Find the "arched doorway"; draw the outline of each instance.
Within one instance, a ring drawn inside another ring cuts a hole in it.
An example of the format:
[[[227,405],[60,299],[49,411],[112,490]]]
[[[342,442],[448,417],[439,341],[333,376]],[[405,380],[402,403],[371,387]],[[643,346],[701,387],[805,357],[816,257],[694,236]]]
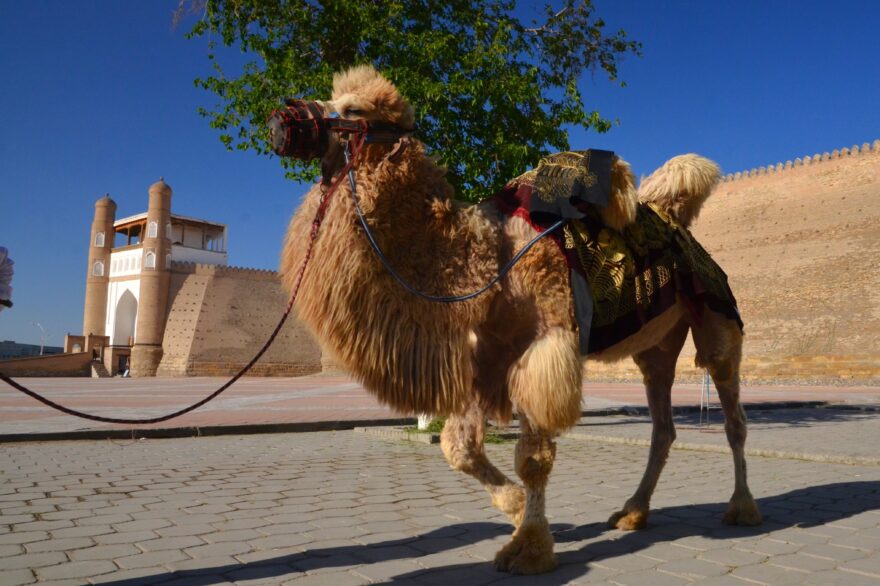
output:
[[[134,336],[138,305],[137,298],[127,289],[120,298],[117,304],[115,313],[113,333],[112,345],[128,345],[130,339]]]

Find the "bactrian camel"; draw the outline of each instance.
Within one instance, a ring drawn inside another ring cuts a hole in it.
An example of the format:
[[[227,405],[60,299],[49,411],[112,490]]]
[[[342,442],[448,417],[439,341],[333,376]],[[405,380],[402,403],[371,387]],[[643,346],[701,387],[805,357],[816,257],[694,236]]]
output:
[[[677,359],[689,330],[696,346],[696,364],[708,370],[719,393],[734,464],[734,490],[723,521],[748,526],[762,521],[746,480],[746,418],[738,397],[742,334],[737,320],[679,297],[665,310],[631,335],[597,355],[581,355],[570,284],[570,271],[557,243],[548,237],[538,242],[503,280],[479,297],[459,304],[439,304],[421,299],[402,289],[378,260],[357,221],[348,183],[337,176],[340,184],[330,203],[295,305],[299,316],[328,352],[382,402],[402,412],[446,415],[441,448],[451,467],[473,476],[486,488],[494,505],[516,526],[511,541],[496,554],[495,566],[502,571],[531,574],[555,569],[554,543],[545,514],[545,490],[556,453],[554,437],[580,421],[584,360],[617,361],[631,356],[642,372],[654,428],[647,467],[635,494],[610,516],[609,525],[625,531],[645,528],[650,500],[675,437],[670,398]],[[457,201],[442,169],[417,140],[409,139],[406,145],[366,144],[355,163],[357,195],[372,232],[391,263],[405,280],[432,295],[467,294],[488,282],[511,257],[535,236],[535,228],[521,216],[502,213],[493,201],[471,206]],[[595,211],[607,228],[620,231],[639,219],[638,209],[649,205],[685,230],[721,177],[716,164],[695,154],[673,158],[644,181],[637,192],[629,164],[614,157],[609,203]],[[319,103],[325,115],[412,127],[415,112],[390,81],[366,65],[335,75],[331,100]],[[290,223],[282,254],[281,273],[288,288],[293,287],[325,185],[312,187]],[[483,438],[486,418],[507,422],[516,412],[521,433],[515,449],[515,469],[522,485],[506,477],[485,456]],[[343,166],[339,144],[333,144],[322,161],[325,177],[332,178]]]

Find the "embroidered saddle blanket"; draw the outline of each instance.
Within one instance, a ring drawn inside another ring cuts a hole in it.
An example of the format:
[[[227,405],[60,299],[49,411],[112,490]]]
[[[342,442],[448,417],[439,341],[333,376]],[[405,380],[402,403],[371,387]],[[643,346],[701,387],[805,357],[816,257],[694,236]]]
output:
[[[581,351],[583,355],[600,353],[633,334],[675,304],[677,294],[683,299],[696,323],[700,323],[704,306],[723,314],[743,327],[734,296],[728,285],[727,276],[686,229],[654,204],[639,203],[635,221],[620,231],[605,225],[595,207],[607,205],[611,190],[611,169],[615,155],[609,151],[590,150],[549,155],[537,167],[512,180],[490,200],[503,213],[524,218],[537,232],[543,232],[559,220],[565,220],[565,225],[548,236],[556,242],[568,265]]]

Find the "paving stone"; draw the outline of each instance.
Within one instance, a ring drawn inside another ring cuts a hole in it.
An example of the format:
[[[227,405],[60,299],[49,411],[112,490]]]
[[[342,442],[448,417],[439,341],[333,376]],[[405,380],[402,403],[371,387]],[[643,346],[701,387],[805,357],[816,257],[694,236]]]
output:
[[[41,581],[46,580],[88,578],[108,573],[117,570],[117,566],[112,562],[104,560],[96,560],[92,561],[75,561],[37,569],[36,572]]]
[[[234,586],[233,583],[226,580],[220,574],[209,574],[207,573],[195,579],[189,576],[181,578],[161,582],[162,586],[192,586],[194,581],[197,583],[206,583],[215,586]]]
[[[653,544],[648,547],[641,550],[639,555],[662,561],[670,561],[682,559],[693,559],[696,555],[696,551],[690,548],[679,546],[673,543],[660,543]]]
[[[871,556],[861,559],[848,561],[839,565],[839,569],[849,572],[858,573],[868,575],[876,578],[880,578],[880,553],[874,552]]]
[[[848,547],[843,547],[829,544],[827,545],[815,545],[805,546],[799,553],[812,556],[840,561],[848,561],[867,557],[866,551]]]
[[[93,539],[97,544],[108,545],[130,543],[143,543],[153,539],[157,539],[158,535],[151,531],[136,531],[134,532],[128,532],[116,533],[116,532],[94,536]]]
[[[234,558],[243,564],[279,563],[288,564],[292,564],[311,559],[319,560],[322,565],[326,558],[309,558],[303,555],[303,550],[299,547],[286,547],[267,550],[258,550],[234,556]],[[339,560],[341,556],[334,556],[334,561]]]
[[[258,550],[273,549],[300,546],[310,546],[314,541],[310,534],[306,533],[288,533],[255,539],[248,542],[253,549]]]
[[[41,531],[50,531],[74,526],[73,522],[69,520],[40,520],[23,523],[17,523],[13,525],[12,529],[16,532]]]
[[[880,549],[880,536],[875,536],[869,535],[861,531],[853,535],[842,538],[836,538],[829,541],[829,545],[851,549],[858,549],[864,551],[874,551]]]
[[[54,565],[68,561],[67,556],[61,552],[45,552],[41,553],[29,553],[7,558],[0,562],[0,568],[5,572],[6,570],[33,569]]]
[[[241,529],[239,530],[230,530],[224,531],[220,530],[210,533],[201,535],[200,538],[209,543],[217,543],[233,541],[245,541],[257,539],[264,537],[264,534],[252,529]]]
[[[258,528],[270,524],[269,521],[259,518],[249,518],[236,519],[218,523],[216,523],[212,526],[218,531],[223,532],[229,532],[239,530],[245,530]],[[341,521],[350,523],[349,520],[344,519]]]
[[[129,544],[116,544],[114,545],[97,545],[90,548],[80,549],[70,552],[70,556],[72,560],[80,561],[89,560],[110,560],[127,556],[140,554],[141,550],[133,545]]]
[[[114,533],[114,529],[106,525],[94,525],[92,526],[78,526],[59,529],[51,532],[53,538],[95,537]]]
[[[19,523],[24,523],[31,522],[36,520],[36,516],[32,514],[22,514],[18,515],[0,515],[0,525],[13,525]]]
[[[721,576],[703,579],[698,582],[700,586],[747,586],[754,583],[748,582],[730,575],[725,575]]]
[[[804,581],[806,573],[770,564],[757,564],[734,569],[731,573],[732,576],[753,582],[776,585],[800,583]]]
[[[294,578],[302,574],[289,566],[285,565],[260,564],[255,566],[247,567],[224,574],[223,576],[237,584],[250,586],[258,584],[277,584],[283,581]]]
[[[31,542],[42,541],[48,538],[49,534],[44,531],[31,531],[29,532],[16,532],[0,535],[0,545],[13,545],[30,543]]]
[[[150,568],[141,568],[132,570],[122,570],[110,573],[97,577],[92,580],[92,584],[109,584],[131,586],[153,586],[166,578],[167,574],[164,569]]]
[[[680,577],[652,570],[642,570],[644,571],[630,572],[623,575],[619,575],[614,578],[614,583],[626,586],[678,586],[690,583],[689,581]]]
[[[169,571],[197,575],[231,571],[241,568],[241,562],[230,556],[204,557],[203,558],[171,560],[163,564]]]
[[[766,556],[770,556],[784,554],[793,553],[802,549],[807,546],[785,542],[771,538],[763,538],[765,539],[740,541],[735,544],[734,548],[738,550],[757,553]]]
[[[142,553],[114,559],[115,563],[124,569],[135,569],[140,568],[155,567],[177,561],[187,559],[187,555],[180,551],[174,550],[163,550],[165,551]]]
[[[161,528],[170,527],[173,523],[168,519],[155,518],[153,519],[142,519],[131,521],[112,523],[113,528],[118,532],[149,531],[154,531]]]
[[[219,530],[210,524],[195,524],[191,525],[181,525],[162,528],[155,530],[155,533],[163,537],[199,536],[217,531]]]
[[[188,548],[204,544],[205,542],[197,536],[181,536],[177,537],[163,537],[142,542],[138,542],[138,546],[145,552],[152,552],[166,550]]]
[[[337,572],[330,574],[307,575],[299,577],[292,580],[283,582],[283,586],[325,586],[328,584],[335,586],[358,586],[372,583],[368,578],[347,572]]]
[[[224,542],[218,543],[206,544],[188,548],[183,550],[189,557],[196,558],[205,558],[225,556],[233,556],[251,551],[252,547],[249,543],[243,542]]]
[[[729,567],[762,563],[767,559],[766,555],[729,548],[727,549],[719,549],[711,550],[701,553],[699,557],[700,559]]]
[[[835,568],[839,563],[834,560],[806,555],[800,551],[798,553],[773,557],[772,559],[768,560],[769,564],[795,570],[810,572],[816,571],[829,570]]]
[[[658,570],[671,574],[693,580],[723,575],[729,572],[729,568],[725,565],[711,562],[706,560],[692,558],[688,559],[679,559],[656,566]]]
[[[78,525],[82,526],[95,525],[111,525],[130,522],[134,519],[128,514],[114,514],[112,515],[96,515],[83,518],[78,521]],[[126,528],[121,529],[126,531]]]
[[[30,552],[35,551],[45,551],[47,550],[37,549],[33,550],[25,548],[31,543],[23,545],[17,544],[10,544],[0,545],[0,558],[9,556],[20,555],[26,551]],[[47,541],[48,542],[31,542],[36,544],[43,543],[51,543]]]
[[[644,556],[627,555],[616,557],[607,557],[595,560],[597,565],[619,572],[635,572],[654,568],[660,566],[662,562]]]
[[[878,586],[878,579],[865,575],[853,573],[846,571],[826,571],[824,572],[817,572],[808,574],[804,579],[804,583],[813,586]]]
[[[2,574],[0,574],[0,582],[5,586],[19,586],[34,583],[37,579],[33,572],[29,569],[21,569],[15,570],[1,566]]]
[[[401,576],[406,576],[411,579],[419,574],[423,574],[426,570],[410,560],[398,560],[377,564],[363,564],[350,572],[356,575],[363,576],[372,582],[389,581]]]

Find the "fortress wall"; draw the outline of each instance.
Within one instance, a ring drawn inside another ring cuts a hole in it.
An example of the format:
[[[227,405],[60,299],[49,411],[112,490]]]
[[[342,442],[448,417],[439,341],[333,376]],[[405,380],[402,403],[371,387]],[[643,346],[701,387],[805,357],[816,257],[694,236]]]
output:
[[[815,155],[726,176],[693,226],[693,233],[727,273],[744,319],[746,334],[742,378],[761,380],[797,379],[812,380],[863,380],[880,378],[880,163],[880,141]],[[590,364],[587,373],[597,378],[641,378],[629,361],[608,367]],[[678,365],[684,376],[698,374],[693,365],[694,348],[689,340]]]
[[[67,353],[8,359],[0,361],[0,372],[11,377],[87,377],[91,375],[92,353],[88,352]]]
[[[282,289],[277,274],[271,271],[186,263],[174,263],[172,269],[171,297],[169,301],[168,319],[163,347],[165,352],[158,375],[223,376],[236,373],[260,348],[274,329],[286,305],[287,295]],[[295,317],[290,316],[271,347],[249,373],[261,376],[297,376],[321,371],[321,353],[317,344]]]

